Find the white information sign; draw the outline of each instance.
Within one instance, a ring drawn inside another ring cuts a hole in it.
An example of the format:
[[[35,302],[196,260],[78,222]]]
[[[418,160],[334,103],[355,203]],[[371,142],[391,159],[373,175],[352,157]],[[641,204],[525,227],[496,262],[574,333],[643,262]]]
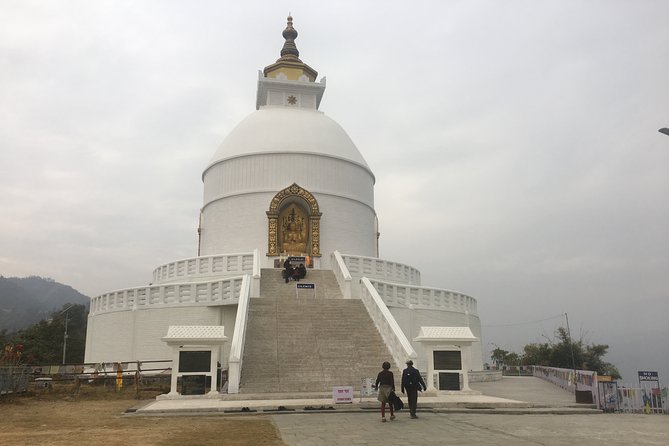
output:
[[[353,402],[353,386],[333,386],[333,402],[336,404],[349,403]]]
[[[371,396],[376,394],[376,391],[373,386],[375,382],[376,381],[372,378],[364,378],[362,379],[361,388],[361,397],[364,396]]]

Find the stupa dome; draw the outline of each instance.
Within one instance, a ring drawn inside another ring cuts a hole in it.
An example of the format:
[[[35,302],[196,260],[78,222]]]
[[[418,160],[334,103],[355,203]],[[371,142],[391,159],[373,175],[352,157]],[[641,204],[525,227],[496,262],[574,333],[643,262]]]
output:
[[[293,108],[278,106],[263,106],[240,122],[230,133],[219,147],[210,162],[208,168],[220,162],[233,158],[250,155],[284,153],[296,153],[322,155],[348,161],[361,166],[371,174],[371,170],[350,137],[338,123],[318,110]]]

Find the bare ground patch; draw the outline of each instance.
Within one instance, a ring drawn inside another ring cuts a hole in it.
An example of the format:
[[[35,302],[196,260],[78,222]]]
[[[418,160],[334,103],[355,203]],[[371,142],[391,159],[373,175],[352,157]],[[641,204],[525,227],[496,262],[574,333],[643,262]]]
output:
[[[0,399],[0,445],[63,445],[86,444],[125,445],[228,445],[234,446],[249,445],[285,446],[270,418],[261,416],[239,417],[211,416],[176,417],[123,417],[123,413],[138,402],[134,399],[87,399],[56,395],[28,396],[17,396]]]

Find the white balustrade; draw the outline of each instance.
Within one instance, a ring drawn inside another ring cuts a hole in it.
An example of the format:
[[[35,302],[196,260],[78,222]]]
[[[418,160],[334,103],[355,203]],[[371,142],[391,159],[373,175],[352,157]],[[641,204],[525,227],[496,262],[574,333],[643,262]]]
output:
[[[244,275],[211,281],[171,284],[153,285],[114,291],[95,297],[91,300],[90,315],[112,312],[159,307],[187,306],[204,306],[236,304],[240,295]]]
[[[398,370],[402,370],[405,359],[415,359],[417,355],[404,333],[368,278],[363,278],[361,281],[362,288],[361,293],[361,298],[368,312],[389,350],[392,356]]]
[[[419,286],[421,283],[420,272],[415,268],[400,263],[383,260],[378,258],[341,254],[342,259],[346,265],[351,276],[357,278],[364,277],[392,282]]]
[[[208,276],[225,275],[231,275],[254,274],[259,263],[256,249],[256,252],[250,253],[244,253],[226,254],[195,257],[176,261],[157,267],[153,272],[153,284],[159,284],[177,280],[204,278]]]
[[[405,285],[381,281],[382,280],[369,280],[374,287],[385,304],[391,306],[397,306],[444,310],[445,311],[467,312],[471,315],[478,316],[476,299],[461,293],[444,289]]]

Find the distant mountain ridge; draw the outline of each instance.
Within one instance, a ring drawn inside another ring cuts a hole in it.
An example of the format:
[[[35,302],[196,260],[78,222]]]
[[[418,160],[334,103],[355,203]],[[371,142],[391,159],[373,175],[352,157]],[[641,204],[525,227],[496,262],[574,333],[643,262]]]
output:
[[[33,276],[23,278],[13,277],[0,277],[0,330],[6,329],[11,332],[26,328],[47,317],[67,303],[89,305],[90,299],[69,286],[57,282],[52,279]]]

